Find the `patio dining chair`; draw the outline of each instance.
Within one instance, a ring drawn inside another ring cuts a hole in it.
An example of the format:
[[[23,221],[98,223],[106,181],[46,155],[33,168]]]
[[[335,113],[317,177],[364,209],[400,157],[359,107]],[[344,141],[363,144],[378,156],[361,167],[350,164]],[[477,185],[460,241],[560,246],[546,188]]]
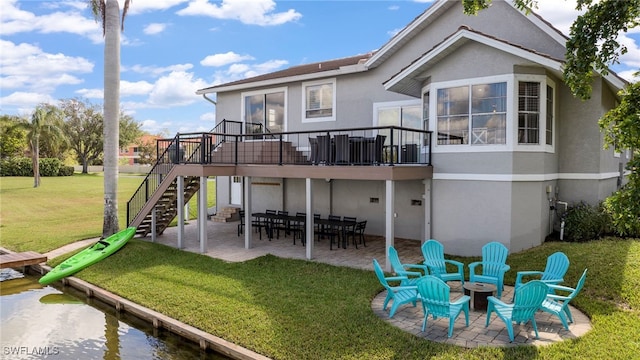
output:
[[[511,267],[505,263],[508,255],[508,248],[501,243],[497,242],[489,242],[482,247],[482,260],[478,262],[474,262],[468,265],[470,273],[469,280],[471,282],[488,283],[496,285],[497,289],[495,297],[500,298],[504,287],[503,283],[504,275]],[[482,268],[481,272],[477,272],[476,268],[479,266]]]
[[[428,268],[430,274],[435,276],[446,282],[451,281],[459,281],[464,285],[464,274],[463,263],[453,260],[444,259],[444,248],[442,244],[436,240],[431,239],[422,244],[421,249],[424,259],[424,263]],[[447,264],[451,264],[455,267],[455,271],[449,272],[447,270]]]
[[[397,276],[405,276],[408,278],[400,283],[403,285],[416,285],[417,281],[426,275],[428,275],[428,271],[426,265],[416,264],[405,264],[401,262],[397,250],[392,246],[388,247],[389,258],[390,264],[393,271]],[[413,271],[418,270],[420,271]]]
[[[440,317],[449,318],[448,337],[452,337],[455,320],[457,319],[461,312],[464,312],[466,325],[469,326],[469,304],[470,298],[467,294],[462,296],[454,302],[450,302],[450,287],[443,281],[435,276],[427,275],[416,282],[423,310],[423,319],[422,330],[424,333],[427,323],[428,316],[432,315],[433,319]]]
[[[297,212],[295,216],[295,220],[290,221],[289,230],[293,233],[293,244],[296,245],[296,238],[299,237],[301,241],[303,246],[305,245],[306,223],[306,213],[302,212]]]
[[[584,285],[585,281],[586,281],[587,269],[585,269],[575,288],[558,285],[548,285],[555,291],[568,292],[568,295],[548,294],[546,298],[542,303],[540,307],[540,310],[550,313],[558,317],[567,331],[568,329],[568,322],[573,323],[573,318],[569,306],[570,301],[576,297]]]
[[[399,307],[402,305],[410,303],[415,307],[418,299],[417,286],[393,286],[388,283],[391,281],[401,281],[406,280],[406,276],[401,276],[385,277],[383,270],[376,259],[373,259],[373,263],[374,271],[381,285],[387,290],[387,294],[383,304],[383,310],[386,310],[389,302],[392,301],[392,306],[388,317],[392,318]]]
[[[517,272],[516,280],[514,288],[517,289],[525,283],[525,278],[534,277],[534,276],[548,285],[556,285],[563,282],[563,278],[567,271],[569,266],[569,258],[562,252],[556,252],[548,257],[544,271],[521,271]],[[553,288],[550,288],[550,292],[553,293]]]
[[[535,314],[547,296],[548,290],[548,285],[539,280],[533,280],[523,285],[514,291],[518,294],[514,298],[514,302],[510,304],[504,302],[497,298],[492,296],[488,297],[488,304],[485,327],[488,327],[493,312],[505,323],[509,336],[510,342],[514,342],[513,322],[525,324],[530,320],[537,340],[539,336],[535,319]]]
[[[347,245],[348,243],[349,238],[352,238],[352,242],[356,248],[357,249],[358,248],[357,243],[355,240],[355,232],[357,224],[357,217],[343,216],[342,221],[345,223],[343,227],[343,236],[346,238],[344,239]]]

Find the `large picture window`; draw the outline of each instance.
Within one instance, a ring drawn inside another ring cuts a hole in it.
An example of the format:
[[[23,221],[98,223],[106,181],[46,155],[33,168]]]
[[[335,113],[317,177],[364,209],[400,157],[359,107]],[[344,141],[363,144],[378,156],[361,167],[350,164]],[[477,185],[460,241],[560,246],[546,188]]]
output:
[[[335,120],[335,79],[316,82],[305,83],[302,85],[304,93],[303,105],[304,113],[303,119],[309,121],[328,121]]]
[[[438,89],[437,94],[437,127],[438,145],[463,145],[506,144],[507,85],[505,81],[500,83],[481,84]]]

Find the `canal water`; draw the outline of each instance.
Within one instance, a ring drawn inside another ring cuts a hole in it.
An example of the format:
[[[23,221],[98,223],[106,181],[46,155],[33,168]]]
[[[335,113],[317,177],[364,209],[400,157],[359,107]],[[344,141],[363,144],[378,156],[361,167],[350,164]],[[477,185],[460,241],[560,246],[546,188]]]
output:
[[[170,360],[203,359],[219,360],[228,358],[210,351],[202,351],[197,344],[166,331],[155,329],[149,324],[131,315],[117,313],[112,307],[98,300],[85,297],[83,293],[68,287],[41,286],[38,282],[38,277],[27,275],[8,269],[1,269],[0,274],[0,359],[54,359],[58,360],[95,359],[113,360],[124,359],[155,359]]]

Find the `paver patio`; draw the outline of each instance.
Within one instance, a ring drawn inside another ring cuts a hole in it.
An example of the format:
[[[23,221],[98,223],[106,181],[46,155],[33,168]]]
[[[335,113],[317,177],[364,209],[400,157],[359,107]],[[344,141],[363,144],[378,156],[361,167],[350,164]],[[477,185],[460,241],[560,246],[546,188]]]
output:
[[[582,336],[591,329],[591,323],[586,315],[570,306],[574,321],[566,331],[558,318],[540,311],[535,315],[540,339],[536,339],[531,324],[522,325],[514,324],[514,342],[510,343],[505,324],[493,314],[489,326],[485,328],[486,312],[471,309],[469,315],[469,327],[465,327],[464,313],[456,320],[452,338],[447,337],[448,319],[429,319],[425,332],[421,331],[423,317],[421,303],[415,307],[408,305],[400,307],[392,319],[388,316],[390,305],[385,312],[381,307],[387,292],[383,291],[374,298],[371,305],[373,313],[389,323],[415,335],[432,341],[448,343],[470,348],[481,346],[512,346],[525,345],[543,346]],[[219,223],[208,221],[207,232],[208,241],[205,255],[231,262],[245,261],[268,254],[286,258],[305,259],[305,248],[298,239],[295,246],[291,236],[269,241],[263,235],[263,240],[259,240],[256,233],[253,249],[244,249],[244,236],[237,237],[237,222]],[[375,258],[384,263],[385,253],[383,237],[367,236],[366,247],[350,245],[346,250],[341,248],[330,250],[328,240],[316,241],[314,245],[314,261],[340,266],[371,270],[373,274],[371,261]],[[419,241],[396,239],[395,246],[403,263],[421,263],[422,258]],[[185,226],[184,247],[185,251],[200,252],[200,245],[197,239],[197,228],[195,220]],[[156,242],[177,248],[177,227],[166,228],[164,234],[156,237]],[[450,282],[452,300],[462,295],[462,285],[458,282]],[[506,286],[501,300],[509,302],[513,295],[513,287]],[[144,240],[152,241],[150,236]]]

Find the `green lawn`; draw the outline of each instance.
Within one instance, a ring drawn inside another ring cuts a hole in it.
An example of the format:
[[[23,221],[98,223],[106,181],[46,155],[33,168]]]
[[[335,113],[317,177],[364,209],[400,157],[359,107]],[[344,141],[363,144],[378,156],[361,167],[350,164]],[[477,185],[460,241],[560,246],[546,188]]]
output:
[[[101,236],[103,223],[104,179],[101,173],[89,174],[75,174],[69,177],[43,177],[38,188],[33,188],[33,177],[0,177],[0,245],[15,251],[31,251],[46,252],[72,242]],[[120,174],[118,185],[118,210],[121,229],[126,226],[126,206],[127,202],[142,182],[145,177],[125,174]],[[196,197],[190,200],[189,210],[191,220],[197,217]],[[215,204],[215,189],[208,187],[209,204]]]
[[[546,257],[557,250],[568,254],[571,264],[565,279],[567,285],[574,285],[585,268],[589,269],[586,285],[574,304],[591,318],[593,329],[581,338],[540,348],[525,346],[510,348],[488,348],[468,349],[428,341],[400,330],[374,315],[370,308],[372,300],[382,289],[372,272],[305,261],[266,256],[242,263],[228,263],[202,255],[177,250],[170,247],[134,239],[121,251],[101,262],[80,272],[76,276],[136,302],[262,354],[277,359],[615,359],[640,359],[640,254],[640,239],[629,240],[609,239],[584,243],[551,242],[530,250],[510,255],[508,261],[511,268],[505,279],[506,284],[514,285],[516,271],[544,268]],[[2,180],[3,247],[5,225],[9,224],[5,208],[15,208],[5,197],[5,179]],[[39,227],[37,218],[28,216],[23,220],[33,227]],[[39,246],[37,240],[32,240],[23,249],[36,250]],[[48,203],[47,192],[43,192],[38,201]],[[466,263],[477,259],[454,257]],[[56,225],[48,228],[52,235],[58,231]],[[49,263],[53,266],[64,259],[58,258]],[[100,204],[102,197],[101,192],[97,191]],[[64,224],[64,219],[51,222]],[[47,215],[52,219],[62,215]],[[67,236],[67,242],[75,240]]]

